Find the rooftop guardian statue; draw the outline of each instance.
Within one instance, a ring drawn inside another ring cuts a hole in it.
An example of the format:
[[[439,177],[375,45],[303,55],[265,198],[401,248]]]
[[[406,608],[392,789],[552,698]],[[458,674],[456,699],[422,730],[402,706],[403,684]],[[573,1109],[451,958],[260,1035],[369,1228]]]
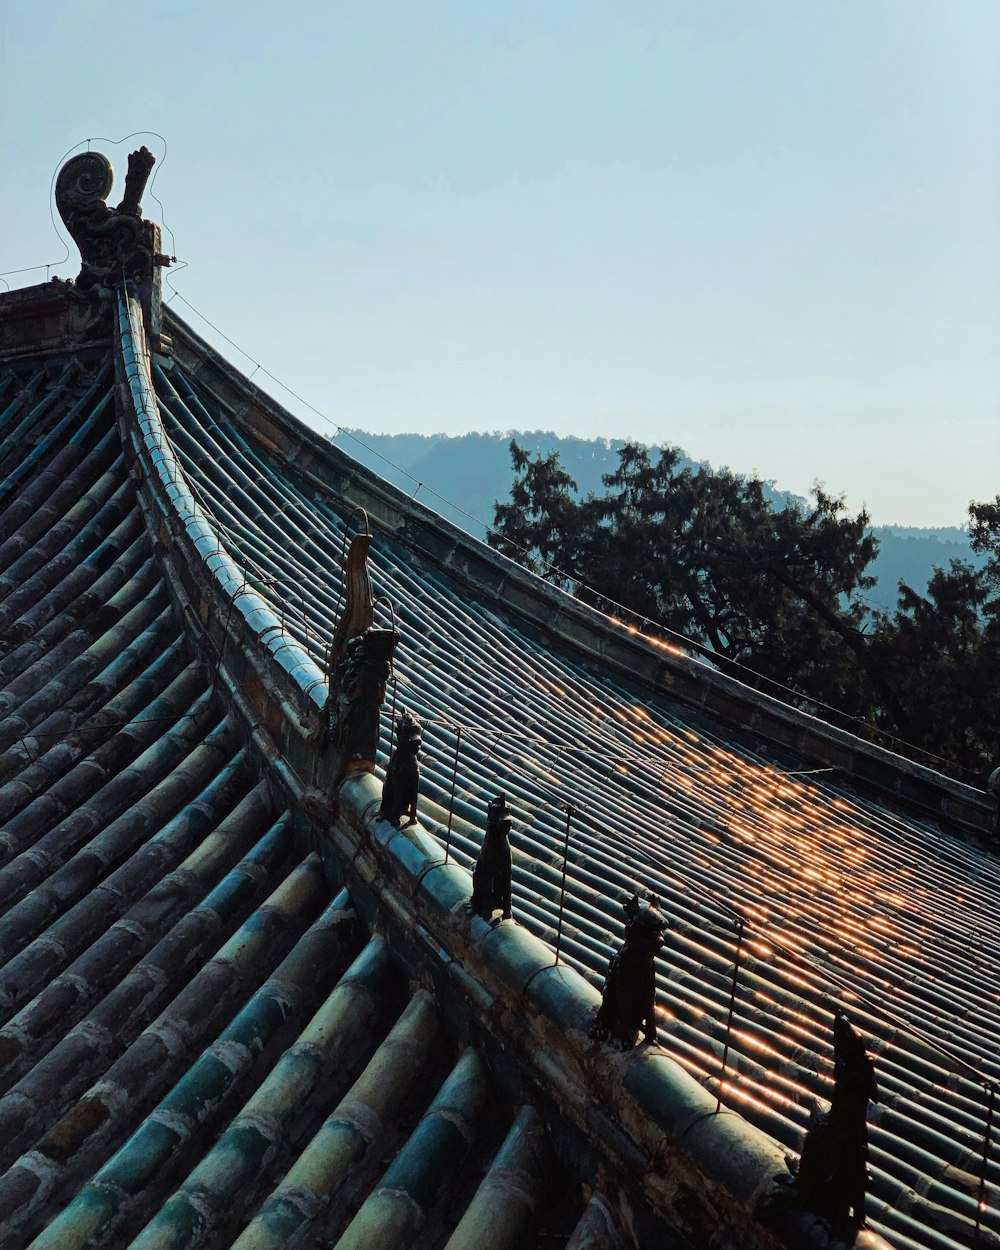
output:
[[[655,957],[662,945],[667,921],[658,908],[658,900],[640,901],[637,894],[622,905],[626,919],[625,938],[621,948],[610,960],[602,1001],[590,1035],[598,1039],[611,1042],[620,1049],[632,1049],[637,1043],[637,1036],[641,1030],[646,1043],[655,1044],[657,1040],[655,1013]]]
[[[396,729],[396,746],[387,766],[379,817],[398,827],[405,814],[407,826],[417,822],[417,802],[419,786],[419,752],[422,745],[421,724],[407,712],[398,718]]]
[[[472,911],[489,921],[499,909],[503,919],[512,919],[511,884],[512,862],[508,836],[512,822],[507,812],[505,796],[500,794],[489,803],[486,829],[483,844],[473,872]]]
[[[841,1010],[836,1009],[834,1021],[834,1088],[829,1110],[815,1115],[806,1136],[793,1186],[798,1205],[828,1221],[832,1235],[851,1245],[863,1224],[868,1176],[867,1110],[869,1101],[878,1101],[873,1062],[866,1052],[863,1039]]]

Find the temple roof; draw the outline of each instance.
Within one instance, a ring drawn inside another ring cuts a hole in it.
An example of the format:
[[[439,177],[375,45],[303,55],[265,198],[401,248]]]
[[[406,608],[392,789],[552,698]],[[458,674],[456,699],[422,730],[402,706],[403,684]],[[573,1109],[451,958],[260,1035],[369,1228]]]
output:
[[[870,1109],[869,1225],[896,1247],[960,1247],[1000,1244],[996,1148],[983,1163],[989,1087],[1000,1078],[1000,954],[991,930],[1000,905],[1000,872],[986,797],[783,705],[580,604],[449,525],[300,424],[127,276],[93,315],[58,283],[0,298],[0,969],[0,1250],[5,1246],[590,1245],[709,1244],[802,1245],[804,1233],[759,1221],[759,1206],[784,1153],[798,1153],[815,1101],[831,1094],[833,1008],[848,1010],[875,1061],[880,1101]],[[366,529],[378,624],[400,631],[374,770],[331,783],[324,771],[330,652],[346,597],[345,558],[351,538]],[[611,1056],[587,1036],[609,960],[623,940],[622,898],[633,893],[656,897],[670,925],[655,968],[659,1046]],[[470,871],[482,846],[489,800],[503,793],[512,819],[513,919],[494,926],[466,916]],[[419,825],[399,833],[376,815],[395,719],[405,709],[423,724]]]
[[[185,634],[141,514],[114,418],[112,361],[104,354],[21,361],[0,370],[3,482],[0,521],[0,631],[6,643],[0,665],[1,950],[0,1245],[233,1244],[258,1247],[288,1245],[294,1232],[331,1237],[353,1225],[358,1245],[399,1205],[426,1207],[430,1225],[475,1227],[498,1202],[513,1202],[522,1224],[530,1217],[551,1160],[538,1113],[499,1100],[483,1061],[444,1030],[431,994],[408,986],[383,937],[370,934],[344,890],[331,895],[320,857],[296,839],[291,812],[251,752]],[[541,1226],[569,1232],[585,1212],[582,1194]],[[453,1182],[437,1210],[433,1199],[444,1174]]]

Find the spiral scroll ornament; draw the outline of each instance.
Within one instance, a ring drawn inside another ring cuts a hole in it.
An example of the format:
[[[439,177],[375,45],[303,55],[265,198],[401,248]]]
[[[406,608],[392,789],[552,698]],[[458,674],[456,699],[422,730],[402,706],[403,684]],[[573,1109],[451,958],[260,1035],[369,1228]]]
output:
[[[73,157],[61,169],[57,179],[55,191],[57,209],[72,234],[73,222],[91,215],[96,211],[102,215],[107,211],[105,202],[109,197],[113,183],[114,175],[111,163],[101,152],[86,152]]]

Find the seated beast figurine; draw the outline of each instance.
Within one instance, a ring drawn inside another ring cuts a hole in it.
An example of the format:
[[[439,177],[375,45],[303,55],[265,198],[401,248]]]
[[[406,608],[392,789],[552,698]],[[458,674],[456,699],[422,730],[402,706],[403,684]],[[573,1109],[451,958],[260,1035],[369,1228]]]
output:
[[[622,905],[626,918],[625,941],[611,960],[605,982],[603,998],[591,1032],[592,1037],[617,1045],[622,1050],[635,1047],[640,1030],[646,1042],[653,1044],[657,1041],[655,1014],[655,958],[662,944],[667,921],[659,910],[657,898],[645,903],[635,895]]]
[[[511,893],[512,858],[508,836],[512,822],[507,813],[505,796],[500,795],[489,803],[485,836],[473,873],[472,911],[490,921],[495,911],[501,910],[503,920],[512,918]]]
[[[813,1114],[792,1186],[797,1205],[817,1215],[829,1224],[832,1236],[850,1245],[864,1223],[868,1170],[867,1110],[869,1102],[878,1102],[874,1065],[866,1050],[863,1038],[853,1027],[846,1014],[838,1008],[835,1012],[833,1031],[834,1049],[834,1085],[829,1110]]]
[[[417,804],[419,785],[419,752],[422,745],[421,724],[407,712],[397,720],[397,737],[396,746],[387,766],[379,817],[399,828],[403,815],[407,816],[407,826],[417,822]]]

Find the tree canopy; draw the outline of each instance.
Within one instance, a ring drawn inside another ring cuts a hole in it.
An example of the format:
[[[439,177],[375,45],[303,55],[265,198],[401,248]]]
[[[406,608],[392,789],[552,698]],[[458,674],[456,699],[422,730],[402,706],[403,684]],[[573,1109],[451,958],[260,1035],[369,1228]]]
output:
[[[874,582],[867,571],[879,548],[865,511],[851,516],[842,500],[816,485],[809,500],[774,506],[771,484],[727,471],[691,466],[676,449],[623,444],[615,471],[603,475],[603,491],[582,496],[555,453],[532,456],[514,441],[510,445],[514,474],[509,502],[497,502],[491,544],[577,594],[583,587],[685,637],[724,667],[754,681],[748,671],[787,689],[783,693],[811,711],[874,737],[901,739],[947,761],[955,772],[977,775],[994,763],[997,702],[984,692],[1000,690],[1000,502],[971,505],[972,547],[989,557],[981,570],[959,561],[934,574],[923,596],[901,581],[896,612],[873,611],[863,594]]]

